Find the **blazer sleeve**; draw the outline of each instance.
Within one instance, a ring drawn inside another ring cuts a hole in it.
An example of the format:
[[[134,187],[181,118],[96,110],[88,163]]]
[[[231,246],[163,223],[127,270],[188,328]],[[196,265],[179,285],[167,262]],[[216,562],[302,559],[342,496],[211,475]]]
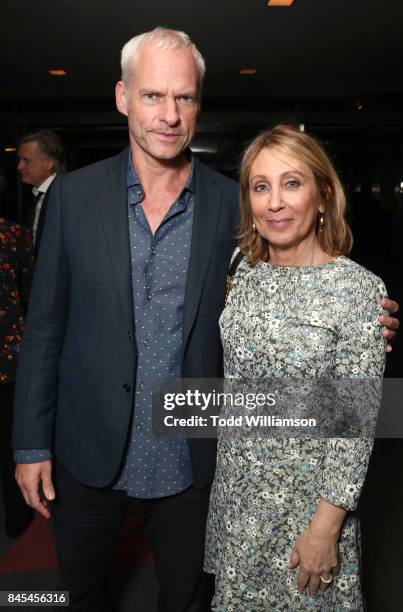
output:
[[[383,313],[378,301],[387,294],[385,286],[379,278],[363,269],[363,276],[359,286],[350,288],[355,294],[348,315],[341,324],[336,356],[336,376],[341,382],[343,398],[336,398],[336,401],[342,401],[344,411],[346,405],[350,405],[351,415],[355,409],[364,406],[365,393],[371,393],[370,409],[375,420],[381,399],[381,382],[385,365],[385,340],[381,334],[381,326],[377,317]],[[355,510],[364,482],[373,445],[373,436],[354,438],[329,438],[326,443],[327,447],[324,464],[320,474],[319,495],[331,503],[347,510]],[[352,379],[344,387],[341,379]]]
[[[61,353],[68,316],[70,279],[69,263],[64,241],[62,194],[63,178],[55,179],[43,234],[43,242],[36,265],[30,297],[25,331],[22,342],[17,373],[13,436],[13,447],[20,450],[31,449],[52,449],[54,419],[57,401],[58,372],[59,358]]]

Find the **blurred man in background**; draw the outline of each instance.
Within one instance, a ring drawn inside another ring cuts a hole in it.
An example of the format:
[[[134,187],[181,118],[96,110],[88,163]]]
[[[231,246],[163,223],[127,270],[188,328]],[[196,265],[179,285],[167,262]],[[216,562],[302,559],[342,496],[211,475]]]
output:
[[[66,169],[64,148],[60,138],[53,130],[41,130],[34,133],[27,135],[20,140],[18,151],[19,162],[17,167],[22,183],[33,186],[31,202],[24,209],[24,222],[32,232],[36,253],[39,247],[47,204],[46,194],[56,175],[64,173]]]

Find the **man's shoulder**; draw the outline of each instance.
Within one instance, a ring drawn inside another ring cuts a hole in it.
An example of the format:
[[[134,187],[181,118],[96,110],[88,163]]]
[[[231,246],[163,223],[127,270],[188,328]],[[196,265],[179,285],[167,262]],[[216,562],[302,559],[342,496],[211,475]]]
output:
[[[113,156],[72,171],[62,175],[63,184],[75,184],[85,182],[90,182],[94,180],[99,180],[100,176],[104,175],[105,173],[118,172],[121,170],[122,164],[125,164],[127,157],[127,148]]]
[[[196,171],[202,180],[208,180],[213,183],[215,183],[222,188],[228,190],[232,192],[238,193],[239,189],[239,186],[237,182],[213,169],[197,159],[195,159],[195,167]]]

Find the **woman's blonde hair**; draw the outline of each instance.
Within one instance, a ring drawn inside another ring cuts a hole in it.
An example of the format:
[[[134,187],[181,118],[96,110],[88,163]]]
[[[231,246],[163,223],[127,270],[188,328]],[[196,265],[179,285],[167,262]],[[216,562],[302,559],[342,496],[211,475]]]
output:
[[[240,172],[240,198],[241,218],[240,229],[238,237],[240,249],[248,258],[250,263],[254,264],[261,260],[267,261],[269,256],[269,242],[254,229],[250,200],[250,193],[249,180],[251,168],[258,154],[265,148],[277,149],[284,153],[291,154],[310,168],[313,174],[322,199],[322,204],[324,208],[322,228],[319,232],[319,214],[316,232],[319,242],[325,252],[333,256],[344,255],[350,252],[352,245],[352,236],[351,231],[344,217],[346,209],[346,199],[343,187],[331,162],[323,147],[316,139],[292,126],[280,124],[259,134],[254,139],[247,148],[243,156]]]

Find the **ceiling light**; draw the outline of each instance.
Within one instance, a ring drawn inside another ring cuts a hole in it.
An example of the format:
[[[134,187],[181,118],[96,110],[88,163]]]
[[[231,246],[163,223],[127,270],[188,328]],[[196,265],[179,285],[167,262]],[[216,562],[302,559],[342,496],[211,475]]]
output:
[[[271,7],[272,6],[291,6],[294,2],[294,0],[267,0],[267,6]]]
[[[257,70],[253,68],[250,68],[246,69],[241,69],[240,72],[241,75],[252,75],[256,74]]]
[[[67,74],[67,72],[63,69],[49,69],[48,72],[50,75],[55,76],[66,76]]]
[[[7,153],[9,153],[16,152],[16,148],[14,147],[5,147],[4,151]]]

